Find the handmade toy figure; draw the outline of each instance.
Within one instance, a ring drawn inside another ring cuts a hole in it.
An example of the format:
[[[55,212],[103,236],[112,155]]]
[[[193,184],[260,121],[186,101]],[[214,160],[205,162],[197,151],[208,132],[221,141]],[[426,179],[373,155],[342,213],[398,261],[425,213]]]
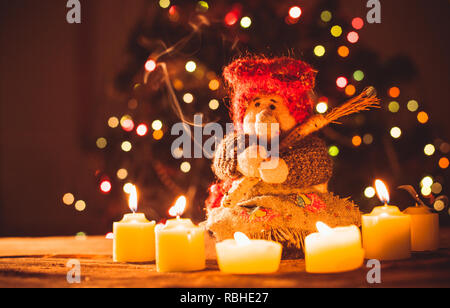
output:
[[[313,115],[313,105],[312,92],[315,82],[316,71],[304,62],[286,57],[281,58],[247,57],[236,60],[224,69],[224,78],[230,89],[232,103],[231,110],[235,131],[224,138],[216,150],[213,165],[213,170],[220,181],[210,187],[210,195],[207,201],[207,217],[206,226],[219,241],[233,237],[234,232],[241,231],[251,238],[272,239],[283,244],[286,252],[301,250],[305,235],[316,231],[315,224],[319,220],[333,227],[341,225],[360,225],[360,213],[357,206],[347,199],[342,199],[328,192],[327,185],[332,175],[333,163],[325,144],[314,132],[345,115],[377,106],[378,102],[372,87],[367,89],[362,94],[326,115]],[[251,140],[265,140],[269,146],[276,136],[280,141],[279,154],[274,157],[269,156],[270,150],[259,142],[255,143]]]

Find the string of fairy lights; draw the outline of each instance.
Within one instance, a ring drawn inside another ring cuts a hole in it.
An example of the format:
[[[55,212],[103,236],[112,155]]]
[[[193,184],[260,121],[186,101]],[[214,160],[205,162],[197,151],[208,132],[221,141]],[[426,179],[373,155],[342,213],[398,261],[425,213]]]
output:
[[[341,25],[334,21],[333,13],[329,10],[323,10],[318,17],[327,28],[332,39],[340,39],[344,42],[336,48],[327,48],[325,43],[317,44],[311,48],[313,56],[319,59],[336,52],[341,59],[349,58],[353,47],[360,41],[360,32],[365,26],[364,20],[360,17],[356,17],[351,20],[351,29],[347,30]],[[107,125],[109,129],[120,129],[139,138],[150,136],[156,142],[163,139],[168,128],[162,119],[154,119],[147,122],[135,122],[131,114],[138,108],[139,104],[137,100],[133,98],[126,103],[129,111],[119,116],[112,116],[107,119]],[[404,101],[399,86],[391,86],[385,94],[389,101],[386,105],[386,111],[394,115],[405,109],[410,113],[410,117],[419,125],[424,126],[430,124],[430,116],[417,99],[411,98]],[[221,98],[218,91],[223,88],[221,81],[214,72],[208,70],[197,59],[186,59],[184,63],[185,74],[189,74],[206,79],[205,87],[211,91],[212,97],[206,104],[211,111],[218,111],[221,106]],[[423,157],[431,157],[436,159],[437,167],[442,170],[448,169],[450,164],[448,157],[450,150],[450,144],[440,139],[423,144]],[[109,194],[115,185],[120,187],[128,194],[133,184],[129,181],[130,171],[120,166],[114,175],[103,176],[97,187],[102,194]],[[336,89],[348,97],[354,96],[363,81],[368,77],[362,69],[355,69],[350,75],[336,75],[335,83]],[[227,28],[240,27],[246,31],[250,31],[255,22],[250,14],[245,15],[233,6],[230,10],[223,14],[222,21]],[[443,184],[430,174],[423,177],[419,183],[421,196],[428,198],[438,195],[443,191]],[[180,75],[171,79],[171,83],[177,95],[184,104],[190,105],[197,101],[195,92],[187,89]],[[163,11],[171,22],[178,22],[183,11],[169,0],[158,0],[159,9]],[[302,8],[297,5],[288,8],[285,12],[284,21],[289,25],[294,25],[301,21],[303,14]],[[371,132],[351,136],[351,145],[355,148],[373,145],[375,137]],[[82,200],[77,200],[72,193],[66,193],[62,199],[64,204],[74,206],[75,210],[82,212],[86,209],[86,202]],[[330,98],[323,96],[318,98],[315,111],[322,115],[331,109]],[[399,124],[387,128],[386,133],[394,140],[399,140],[407,134]],[[158,61],[149,57],[142,68],[149,75],[158,68]],[[120,141],[120,150],[127,153],[133,150],[133,142],[130,138]],[[210,4],[206,1],[197,1],[196,13],[206,14],[210,8]],[[435,211],[444,211],[448,206],[444,199],[433,199]],[[376,194],[375,188],[368,184],[361,193],[368,199],[374,198]],[[100,150],[105,150],[109,146],[107,138],[102,136],[96,139],[96,147]],[[180,171],[187,174],[192,171],[192,164],[187,161],[179,162]],[[339,156],[341,150],[338,144],[329,145],[329,154],[333,157]],[[182,159],[184,149],[179,148],[174,151],[175,159]],[[141,86],[137,83],[135,87]]]

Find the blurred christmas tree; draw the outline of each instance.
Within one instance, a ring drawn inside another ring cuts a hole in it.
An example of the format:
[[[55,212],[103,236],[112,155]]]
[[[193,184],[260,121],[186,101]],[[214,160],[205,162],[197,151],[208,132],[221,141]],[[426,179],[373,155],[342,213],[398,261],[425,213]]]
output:
[[[247,1],[239,3],[227,1],[162,1],[148,1],[148,11],[131,36],[128,48],[128,60],[116,81],[114,99],[123,105],[123,113],[109,116],[104,135],[97,139],[97,147],[103,162],[97,173],[100,193],[104,193],[108,204],[109,219],[116,219],[123,214],[124,193],[132,182],[140,191],[140,209],[153,219],[159,220],[167,217],[167,211],[178,195],[185,194],[190,202],[186,215],[200,221],[204,217],[203,206],[209,185],[214,181],[209,159],[184,159],[182,150],[175,151],[175,158],[171,153],[171,145],[176,136],[171,136],[171,127],[183,116],[190,121],[194,114],[202,114],[204,123],[210,121],[229,122],[226,93],[221,80],[221,68],[233,59],[248,52],[276,56],[287,55],[300,58],[311,64],[319,71],[316,88],[317,100],[316,112],[323,113],[343,102],[369,85],[375,86],[383,103],[383,109],[347,118],[342,126],[335,125],[324,129],[322,133],[330,145],[329,152],[335,159],[335,173],[329,188],[342,196],[349,196],[366,211],[379,202],[371,185],[376,177],[386,180],[393,191],[397,185],[410,184],[419,189],[429,205],[435,204],[435,197],[446,193],[443,186],[448,180],[448,154],[450,145],[440,138],[438,129],[433,128],[424,103],[418,98],[402,96],[402,86],[413,83],[416,70],[407,57],[399,56],[382,62],[377,54],[363,46],[359,41],[360,30],[366,25],[364,17],[335,16],[340,1],[318,1],[300,6],[296,1]],[[397,200],[406,207],[413,202],[406,193],[398,193]],[[436,209],[444,210],[442,201],[437,203]]]

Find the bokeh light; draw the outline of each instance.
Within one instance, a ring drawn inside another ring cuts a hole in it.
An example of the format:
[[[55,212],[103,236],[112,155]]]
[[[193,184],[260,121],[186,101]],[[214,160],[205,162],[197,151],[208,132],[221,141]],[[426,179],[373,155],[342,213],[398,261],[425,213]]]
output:
[[[127,169],[123,168],[122,168],[118,170],[116,174],[118,179],[123,180],[127,178],[128,177],[128,173]]]
[[[81,200],[78,200],[75,204],[74,206],[77,211],[81,212],[85,210],[86,209],[86,205],[85,201]]]
[[[209,108],[212,110],[217,110],[219,107],[219,101],[217,99],[213,99],[211,100],[210,100],[209,104]]]
[[[300,17],[302,13],[302,12],[301,8],[297,6],[294,6],[289,9],[289,16],[294,19],[296,19],[300,18]]]
[[[443,188],[441,184],[437,182],[435,182],[431,187],[432,193],[436,194],[440,194],[441,193]]]
[[[338,48],[338,52],[339,56],[340,56],[344,58],[348,57],[350,51],[349,51],[348,47],[345,46],[341,46]]]
[[[446,157],[442,157],[439,161],[439,167],[442,169],[447,169],[449,167],[450,163],[448,158]]]
[[[336,25],[332,27],[330,33],[331,31],[331,33],[334,37],[338,37],[341,36],[342,32],[342,28],[338,25]]]
[[[188,104],[192,103],[194,99],[194,96],[190,93],[186,93],[185,95],[184,93],[183,100],[184,102]]]
[[[326,51],[324,46],[320,45],[317,45],[314,49],[314,53],[317,57],[321,57],[324,56]]]
[[[110,117],[108,120],[108,126],[112,128],[116,128],[119,124],[119,119],[116,117]]]
[[[328,150],[330,156],[334,157],[338,156],[339,152],[339,148],[338,147],[333,145],[334,146],[330,146],[329,148],[329,152]]]
[[[431,187],[433,185],[434,181],[432,177],[430,176],[425,176],[421,181],[420,183],[421,187]]]
[[[419,123],[424,124],[425,124],[429,121],[429,117],[427,113],[423,111],[422,111],[418,113],[417,118],[419,122]]]
[[[251,18],[247,16],[246,16],[242,18],[240,22],[241,27],[247,29],[245,28],[249,28],[251,26],[252,22]]]
[[[74,195],[70,193],[65,193],[62,199],[62,200],[65,205],[72,205],[75,200],[75,199]]]
[[[363,71],[359,70],[356,70],[353,74],[353,76],[354,80],[358,81],[358,82],[363,80],[365,76]]]
[[[111,182],[108,180],[103,180],[100,184],[100,190],[104,193],[109,193],[111,191],[112,187]]]
[[[155,130],[161,130],[163,125],[163,123],[159,120],[154,120],[152,123],[152,129]]]
[[[342,76],[336,79],[336,85],[340,88],[344,88],[346,87],[348,82],[346,78]]]
[[[322,21],[324,22],[328,22],[331,21],[332,17],[332,13],[329,11],[326,10],[321,12],[321,16],[320,16]]]
[[[400,108],[400,104],[396,101],[393,101],[389,103],[388,107],[389,111],[393,113],[397,113],[398,112]]]
[[[431,187],[425,186],[421,188],[421,193],[423,196],[427,196],[431,195],[432,192]]]
[[[424,149],[424,151],[425,155],[430,156],[432,156],[435,152],[435,146],[431,144],[427,144]]]
[[[132,147],[132,144],[128,141],[124,141],[123,143],[122,141],[121,148],[124,152],[128,152],[131,151]]]
[[[159,3],[160,7],[163,8],[168,8],[170,5],[170,0],[160,0]]]
[[[370,198],[369,199],[374,197],[376,193],[375,189],[372,187],[371,186],[367,187],[364,191],[364,194],[366,198]]]
[[[181,162],[180,169],[181,171],[185,173],[188,173],[191,169],[191,164],[188,162],[183,162],[182,164]]]
[[[397,87],[391,87],[388,92],[389,96],[393,98],[396,98],[400,96],[400,89]]]
[[[205,1],[198,1],[197,6],[197,10],[201,12],[206,12],[209,8],[209,6],[207,2]]]
[[[236,24],[238,20],[238,16],[237,12],[233,10],[234,11],[230,11],[232,12],[227,13],[224,19],[225,24],[229,26],[232,26]]]
[[[128,194],[130,194],[134,187],[135,186],[131,183],[129,182],[123,185],[123,191]]]
[[[362,143],[362,138],[359,136],[357,135],[353,137],[352,140],[352,144],[356,147],[360,146]]]
[[[136,129],[136,131],[137,135],[141,136],[141,137],[146,135],[148,132],[148,127],[147,125],[142,123],[143,124],[138,125]]]
[[[398,127],[393,127],[392,129],[391,127],[390,134],[393,138],[397,139],[401,137],[402,133],[401,129]]]
[[[347,38],[348,41],[353,44],[357,43],[359,39],[359,34],[357,32],[353,31],[352,31],[348,33]]]
[[[351,85],[348,85],[345,89],[345,93],[347,96],[351,96],[355,94],[356,93],[356,89],[355,86],[350,84]]]
[[[130,99],[128,102],[128,108],[132,110],[136,109],[138,106],[138,101],[135,99]]]
[[[442,200],[436,200],[433,205],[433,208],[438,212],[440,212],[444,210],[445,208],[445,202]]]
[[[191,73],[195,71],[197,67],[196,63],[193,61],[188,61],[185,66],[186,71],[191,72]]]
[[[163,138],[164,134],[162,130],[155,130],[153,133],[153,138],[156,140],[161,140]]]
[[[412,112],[414,112],[418,110],[419,106],[418,102],[415,100],[410,100],[407,104],[407,109]]]
[[[325,102],[319,102],[316,106],[316,111],[321,114],[326,113],[328,109],[328,104]]]
[[[209,84],[209,86],[208,84],[210,90],[214,91],[218,89],[220,85],[220,82],[216,79],[214,79],[210,81]]]
[[[107,145],[107,140],[103,137],[101,137],[96,140],[96,144],[99,149],[104,149]]]
[[[372,144],[374,140],[373,136],[370,134],[365,134],[363,137],[363,142],[368,145]]]
[[[153,60],[152,59],[148,60],[145,64],[145,68],[147,72],[151,72],[155,70],[156,66],[156,62]]]
[[[362,29],[364,25],[364,21],[363,19],[359,17],[355,17],[354,19],[353,17],[352,23],[352,27],[357,30],[358,30]]]

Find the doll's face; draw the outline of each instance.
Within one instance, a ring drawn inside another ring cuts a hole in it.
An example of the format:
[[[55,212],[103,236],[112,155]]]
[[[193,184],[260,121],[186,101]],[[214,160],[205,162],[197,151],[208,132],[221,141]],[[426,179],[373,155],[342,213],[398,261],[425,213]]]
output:
[[[244,117],[244,123],[243,128],[245,134],[255,134],[260,137],[265,137],[269,139],[284,132],[291,130],[296,124],[294,117],[290,113],[283,101],[283,98],[277,95],[261,95],[256,97],[250,102]],[[270,124],[279,124],[274,126]]]

